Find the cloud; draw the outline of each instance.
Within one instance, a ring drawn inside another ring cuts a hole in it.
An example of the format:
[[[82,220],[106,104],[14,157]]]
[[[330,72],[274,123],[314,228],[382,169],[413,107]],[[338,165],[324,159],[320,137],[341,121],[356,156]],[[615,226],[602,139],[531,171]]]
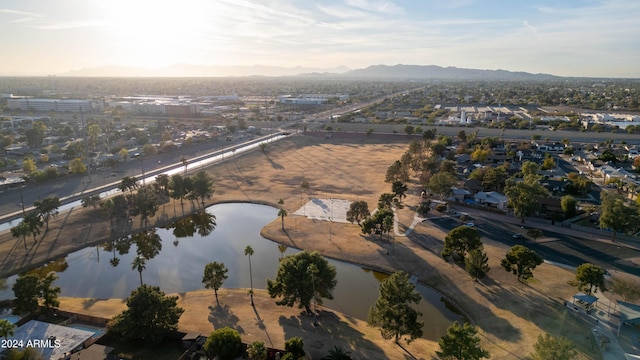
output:
[[[81,28],[98,27],[107,26],[110,24],[104,20],[94,19],[89,19],[85,20],[80,20],[61,22],[39,25],[33,27],[40,30],[57,30],[76,29]]]
[[[529,24],[530,23],[526,20],[523,21],[523,26],[527,28],[533,30],[531,31],[537,32],[538,30],[537,28]]]
[[[27,12],[18,10],[6,9],[0,9],[0,14],[8,14],[25,16],[32,17],[43,17],[43,15],[31,12]]]

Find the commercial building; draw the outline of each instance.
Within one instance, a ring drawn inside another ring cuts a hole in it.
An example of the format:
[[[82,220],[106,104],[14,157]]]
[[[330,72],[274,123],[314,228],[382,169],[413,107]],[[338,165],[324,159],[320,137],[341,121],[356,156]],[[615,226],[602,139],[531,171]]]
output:
[[[10,110],[35,111],[42,112],[81,112],[79,111],[90,112],[93,110],[92,104],[90,100],[64,99],[41,99],[24,97],[14,98],[16,97],[7,99],[7,105]]]

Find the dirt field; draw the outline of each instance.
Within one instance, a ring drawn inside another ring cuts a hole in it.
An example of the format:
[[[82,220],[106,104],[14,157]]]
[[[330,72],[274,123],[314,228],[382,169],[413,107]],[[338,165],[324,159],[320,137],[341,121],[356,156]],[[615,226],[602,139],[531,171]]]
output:
[[[319,251],[328,256],[387,270],[401,269],[419,276],[422,282],[435,288],[454,302],[479,326],[483,340],[482,345],[490,351],[492,359],[524,358],[532,351],[537,335],[545,332],[569,337],[579,345],[581,359],[599,359],[597,351],[593,351],[589,328],[578,320],[562,306],[562,301],[575,292],[566,282],[574,277],[571,272],[545,264],[534,270],[536,280],[523,287],[519,286],[514,276],[502,270],[498,261],[508,249],[488,241],[485,245],[493,271],[481,282],[474,282],[463,269],[442,260],[439,255],[444,235],[440,229],[421,223],[409,237],[397,236],[394,254],[386,255],[386,245],[375,238],[363,238],[357,225],[333,223],[332,236],[328,241],[328,222],[313,220],[292,214],[310,197],[366,200],[373,209],[381,192],[390,192],[390,185],[383,181],[386,168],[406,150],[407,140],[401,136],[396,137],[400,141],[390,144],[361,135],[358,139],[329,139],[300,136],[270,145],[264,154],[259,150],[208,170],[215,179],[216,192],[211,202],[230,201],[250,201],[273,204],[282,198],[290,216],[285,218],[286,232],[281,230],[280,218],[263,229],[263,236],[291,246]],[[269,331],[264,331],[255,324],[256,315],[243,298],[243,292],[225,291],[221,301],[227,312],[214,317],[208,306],[214,304],[212,295],[204,292],[179,294],[187,310],[180,323],[182,329],[208,333],[226,317],[243,329],[246,342],[261,333],[277,346],[285,337],[304,336],[308,351],[322,357],[334,343],[348,348],[360,358],[369,358],[363,343],[382,354],[379,358],[403,359],[408,356],[404,350],[381,338],[375,329],[368,328],[361,322],[336,314],[330,316],[336,321],[329,327],[308,329],[308,320],[295,309],[263,307],[258,309],[263,324]],[[100,219],[89,209],[60,216],[51,223],[51,229],[37,248],[25,258],[23,245],[5,233],[0,237],[0,258],[0,270],[7,272],[26,267],[90,242],[96,243],[108,240],[108,221]],[[61,308],[67,310],[80,309],[98,316],[117,313],[122,308],[122,300],[94,301],[63,299]],[[414,182],[399,214],[400,231],[404,232],[413,221],[414,207],[418,202],[418,186]],[[405,347],[416,358],[432,359],[437,343],[420,339]],[[172,219],[159,216],[150,223],[166,222]],[[304,181],[310,182],[309,190],[305,192],[299,185]],[[319,334],[324,330],[329,337]]]

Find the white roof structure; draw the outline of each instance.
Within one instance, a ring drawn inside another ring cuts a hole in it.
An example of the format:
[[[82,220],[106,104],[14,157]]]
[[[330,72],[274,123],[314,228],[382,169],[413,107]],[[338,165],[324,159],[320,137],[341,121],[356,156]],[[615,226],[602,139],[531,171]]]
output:
[[[14,335],[5,339],[19,345],[22,350],[29,346],[34,348],[42,354],[44,359],[58,359],[63,358],[65,354],[70,354],[74,349],[81,348],[84,342],[94,336],[93,332],[42,322],[36,320],[32,320],[14,330]]]

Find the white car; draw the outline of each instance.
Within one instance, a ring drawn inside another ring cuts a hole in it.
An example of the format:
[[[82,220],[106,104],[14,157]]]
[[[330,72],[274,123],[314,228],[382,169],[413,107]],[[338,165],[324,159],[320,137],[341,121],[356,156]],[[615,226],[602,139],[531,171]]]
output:
[[[469,223],[465,223],[462,225],[469,227],[475,227],[475,224],[472,222],[467,222]]]

